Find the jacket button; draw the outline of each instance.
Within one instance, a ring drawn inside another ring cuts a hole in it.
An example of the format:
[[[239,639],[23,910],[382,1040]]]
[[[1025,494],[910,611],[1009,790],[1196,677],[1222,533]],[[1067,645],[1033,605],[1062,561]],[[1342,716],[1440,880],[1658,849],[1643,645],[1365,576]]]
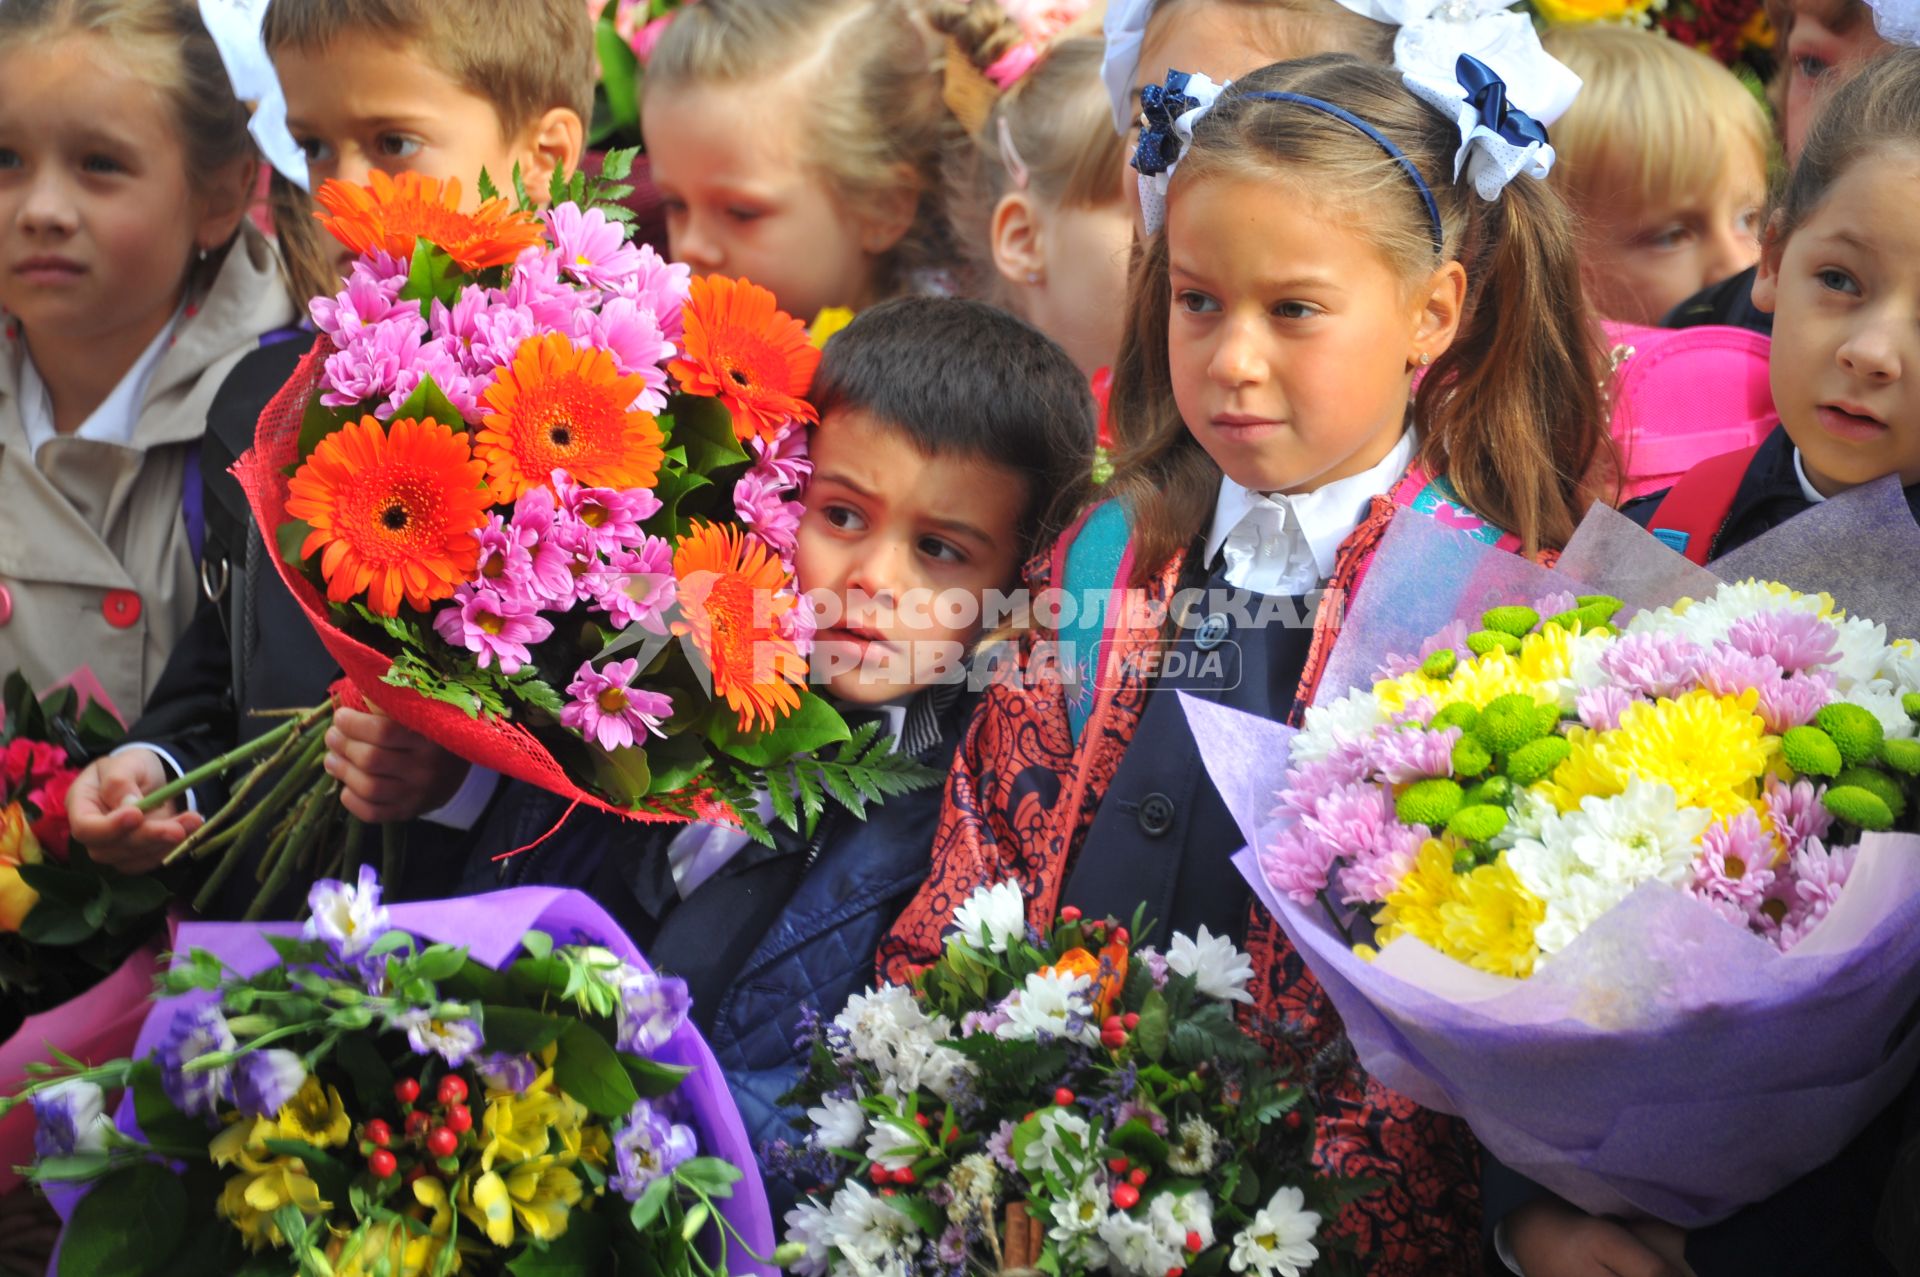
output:
[[[0,626],[6,625],[11,619],[13,604],[10,588],[0,584]]]
[[[103,600],[102,611],[109,625],[119,629],[127,629],[139,623],[142,613],[142,603],[138,593],[130,590],[113,590],[107,592]]]
[[[1209,651],[1218,647],[1226,638],[1230,629],[1229,620],[1225,614],[1216,612],[1208,615],[1202,623],[1195,637],[1195,647],[1202,651]]]
[[[1148,794],[1141,802],[1138,812],[1138,823],[1142,832],[1151,837],[1162,837],[1172,826],[1176,809],[1171,799],[1163,793]]]

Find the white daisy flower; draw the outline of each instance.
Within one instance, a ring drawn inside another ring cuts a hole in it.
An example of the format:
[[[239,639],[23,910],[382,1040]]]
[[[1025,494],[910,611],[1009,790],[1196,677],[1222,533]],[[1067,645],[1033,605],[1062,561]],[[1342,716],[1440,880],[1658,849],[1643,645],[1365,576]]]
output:
[[[1250,1003],[1254,1000],[1244,987],[1254,974],[1249,955],[1236,949],[1228,938],[1211,935],[1203,923],[1196,938],[1174,935],[1165,955],[1168,967],[1179,975],[1195,978],[1197,991],[1215,999]]]
[[[956,936],[976,948],[995,953],[1006,953],[1009,943],[1024,937],[1027,925],[1025,901],[1019,882],[1010,879],[975,891],[955,912]]]
[[[1229,1266],[1236,1272],[1251,1272],[1260,1277],[1298,1277],[1314,1263],[1319,1253],[1312,1241],[1320,1225],[1320,1214],[1304,1208],[1304,1195],[1298,1188],[1286,1186],[1277,1190],[1267,1204],[1235,1238]]]

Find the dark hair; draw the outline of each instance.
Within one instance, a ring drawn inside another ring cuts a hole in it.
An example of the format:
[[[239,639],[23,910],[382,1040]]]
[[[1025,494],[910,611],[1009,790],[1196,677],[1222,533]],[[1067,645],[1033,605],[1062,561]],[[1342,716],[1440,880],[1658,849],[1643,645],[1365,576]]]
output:
[[[1856,162],[1886,149],[1920,147],[1920,49],[1902,48],[1871,60],[1822,104],[1807,135],[1799,159],[1782,186],[1769,229],[1769,250],[1776,251],[1818,208],[1835,184]]]
[[[1411,416],[1420,432],[1419,462],[1429,473],[1447,478],[1470,509],[1519,537],[1527,552],[1566,544],[1609,454],[1601,352],[1581,290],[1571,217],[1547,183],[1519,177],[1493,201],[1480,199],[1469,182],[1450,181],[1460,137],[1453,121],[1414,97],[1395,72],[1343,55],[1325,55],[1269,66],[1238,80],[1200,120],[1174,180],[1174,192],[1213,175],[1273,182],[1276,200],[1305,197],[1339,210],[1408,281],[1421,279],[1450,259],[1462,263],[1469,284],[1456,338],[1420,381]],[[1136,568],[1144,580],[1203,530],[1214,504],[1220,472],[1184,424],[1173,394],[1168,349],[1171,291],[1165,230],[1147,241],[1132,278],[1129,319],[1113,381],[1109,420],[1123,447],[1110,490],[1128,506],[1135,534]],[[1436,254],[1431,219],[1411,178],[1368,134],[1325,112],[1258,96],[1275,91],[1299,94],[1337,105],[1380,130],[1424,174],[1442,221],[1444,247]]]
[[[1060,346],[1026,323],[984,302],[904,296],[867,309],[828,343],[813,382],[811,398],[823,420],[837,410],[857,409],[901,434],[924,455],[968,457],[1013,471],[1027,483],[1028,498],[1020,529],[1023,559],[1047,548],[1078,508],[1090,485],[1096,437],[1094,406],[1086,379]]]

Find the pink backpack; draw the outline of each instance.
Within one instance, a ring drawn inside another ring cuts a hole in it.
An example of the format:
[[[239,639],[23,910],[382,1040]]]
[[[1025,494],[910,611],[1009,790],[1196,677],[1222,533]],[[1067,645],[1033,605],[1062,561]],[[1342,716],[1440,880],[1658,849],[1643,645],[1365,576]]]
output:
[[[1623,499],[1670,487],[1681,475],[1706,458],[1758,445],[1778,422],[1771,398],[1768,369],[1769,337],[1741,328],[1714,325],[1670,330],[1607,321],[1603,326],[1611,349],[1614,372],[1611,432],[1622,461]]]

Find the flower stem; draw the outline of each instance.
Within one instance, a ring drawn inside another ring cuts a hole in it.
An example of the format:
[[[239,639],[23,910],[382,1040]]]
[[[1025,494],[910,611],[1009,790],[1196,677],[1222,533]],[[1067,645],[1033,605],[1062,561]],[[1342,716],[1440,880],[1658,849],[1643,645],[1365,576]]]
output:
[[[383,884],[397,884],[404,869],[407,849],[407,832],[404,824],[397,822],[387,822],[382,825],[382,855],[381,880]]]
[[[274,844],[277,851],[270,869],[261,888],[243,916],[242,921],[250,922],[259,920],[290,879],[294,869],[329,823],[323,804],[331,802],[336,785],[332,778],[323,775],[323,780],[312,785],[301,802],[288,832]]]
[[[207,913],[227,879],[238,866],[253,835],[270,820],[274,813],[284,810],[302,784],[311,784],[314,772],[319,766],[325,747],[325,733],[316,733],[306,741],[300,754],[267,796],[218,839],[206,844],[197,854],[205,854],[217,847],[222,848],[222,858],[194,900],[195,911]]]
[[[331,721],[331,705],[322,705],[306,712],[306,716],[288,725],[294,728],[268,758],[253,767],[234,789],[225,805],[170,852],[162,864],[168,864],[185,856],[202,858],[231,840],[236,831],[255,810],[247,805],[252,792],[266,777],[279,769],[291,758],[311,749],[314,738],[324,740],[324,732],[312,737],[305,734],[312,726]]]
[[[147,795],[136,806],[143,813],[152,810],[206,780],[230,770],[242,762],[281,745],[289,738],[303,733],[322,716],[331,713],[331,702],[302,711],[293,711],[286,722],[187,773]]]

